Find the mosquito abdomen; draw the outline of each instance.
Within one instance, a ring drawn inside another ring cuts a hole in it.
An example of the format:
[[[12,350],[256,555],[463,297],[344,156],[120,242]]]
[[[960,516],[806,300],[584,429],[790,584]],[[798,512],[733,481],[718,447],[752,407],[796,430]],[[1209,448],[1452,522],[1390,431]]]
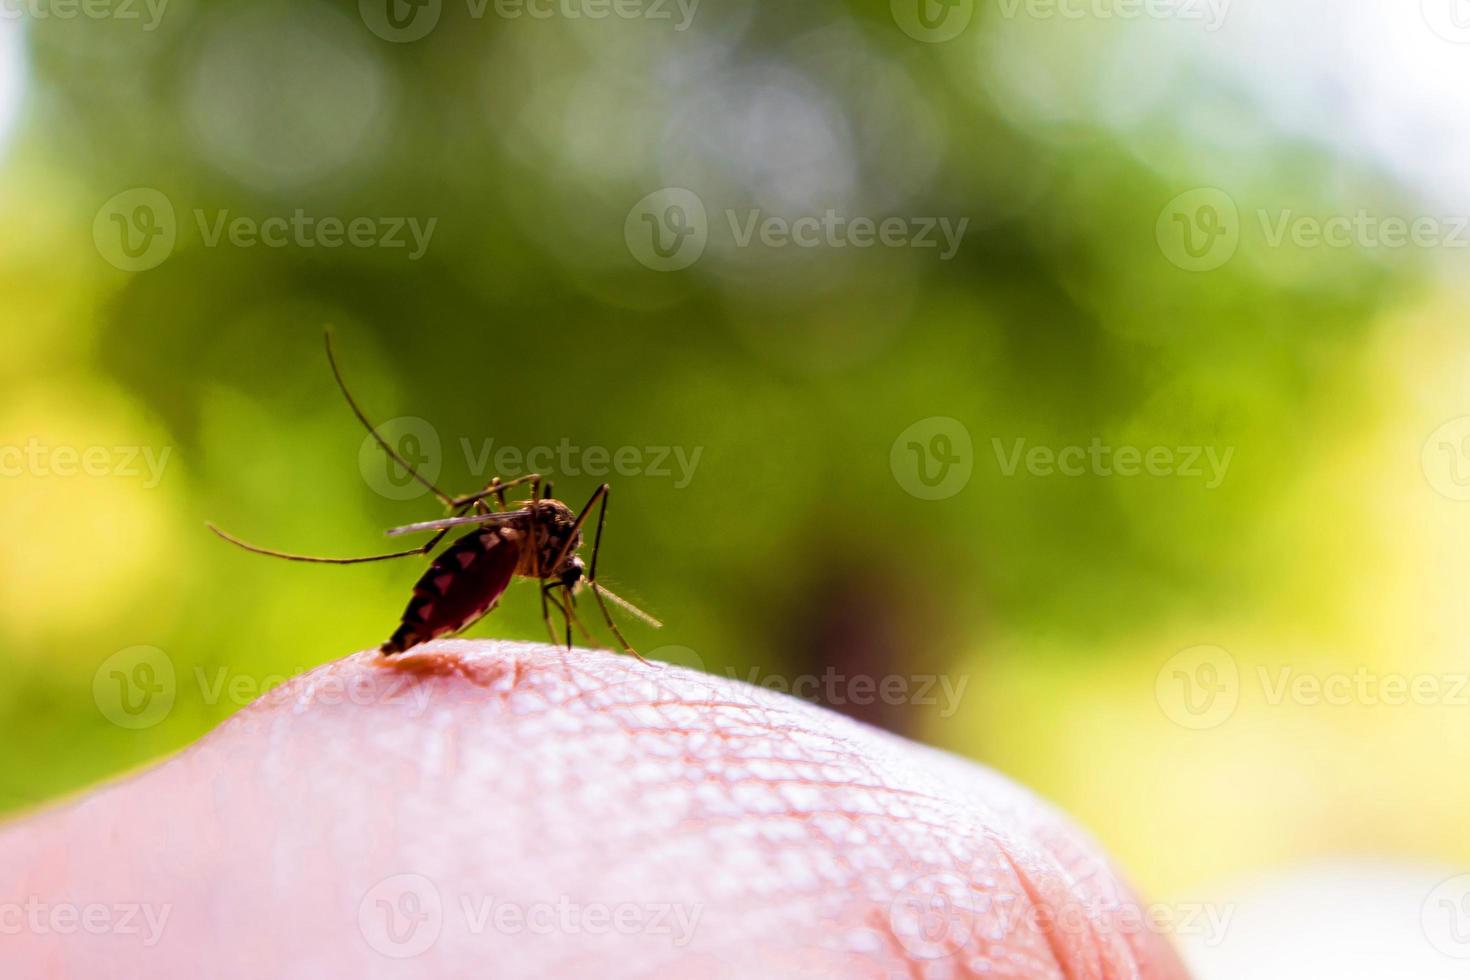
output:
[[[462,537],[438,556],[414,587],[413,595],[394,634],[379,649],[384,655],[395,655],[434,638],[462,629],[492,609],[512,578],[521,557],[521,533],[515,528],[497,527],[476,530]]]

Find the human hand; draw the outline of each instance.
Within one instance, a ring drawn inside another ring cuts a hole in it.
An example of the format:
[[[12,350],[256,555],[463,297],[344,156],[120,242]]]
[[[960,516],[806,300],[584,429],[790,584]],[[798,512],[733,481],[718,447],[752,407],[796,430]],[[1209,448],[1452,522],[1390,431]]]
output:
[[[735,681],[600,652],[461,639],[432,643],[390,660],[368,652],[319,668],[276,689],[187,750],[157,767],[0,830],[0,960],[15,977],[259,977],[812,978],[1186,978],[1168,943],[1140,922],[1140,906],[1097,846],[1031,793],[969,762],[880,732],[804,702]]]

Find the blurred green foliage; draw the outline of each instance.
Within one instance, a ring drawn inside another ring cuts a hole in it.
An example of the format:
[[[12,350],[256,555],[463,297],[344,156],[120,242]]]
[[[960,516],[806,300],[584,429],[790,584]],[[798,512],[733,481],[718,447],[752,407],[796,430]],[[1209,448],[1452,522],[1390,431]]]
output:
[[[1236,127],[1259,125],[1251,95],[1189,66],[1166,40],[1136,56],[1137,82],[1117,80],[1123,26],[1036,27],[983,11],[960,39],[929,45],[908,38],[880,6],[823,2],[703,4],[686,32],[652,21],[474,18],[451,2],[428,37],[402,45],[377,38],[350,4],[205,4],[168,9],[154,32],[117,22],[43,20],[26,25],[26,100],[5,165],[5,272],[4,442],[172,448],[162,482],[29,475],[6,483],[0,808],[23,807],[183,746],[240,706],[209,691],[221,676],[259,684],[379,643],[391,630],[418,570],[408,562],[336,570],[272,562],[230,549],[203,530],[206,518],[265,546],[334,555],[378,551],[383,528],[438,515],[431,499],[392,500],[373,489],[383,470],[332,385],[319,338],[334,323],[346,375],[373,418],[422,417],[441,439],[442,484],[467,491],[490,477],[462,448],[673,447],[700,455],[692,478],[614,475],[603,574],[669,624],[662,634],[631,626],[639,646],[720,672],[965,670],[983,687],[1003,651],[1058,679],[1121,657],[1147,687],[1167,649],[1125,649],[1151,626],[1259,617],[1302,628],[1336,619],[1345,605],[1323,548],[1362,514],[1354,502],[1325,502],[1300,524],[1281,516],[1383,412],[1384,373],[1372,347],[1378,317],[1430,290],[1416,256],[1267,245],[1253,227],[1257,206],[1329,213],[1364,199],[1407,208],[1390,179],[1288,135],[1232,142]],[[950,262],[923,248],[734,247],[724,212],[968,219],[963,245]],[[1084,446],[1096,438],[1111,446],[1214,447],[1234,453],[1225,480],[1005,474],[996,445]],[[427,249],[236,246],[207,234],[222,212],[258,221],[299,212],[314,217],[435,220]],[[663,186],[692,189],[708,209],[710,244],[699,262],[676,273],[646,269],[623,237],[630,207]],[[1208,273],[1182,270],[1160,246],[1155,225],[1171,198],[1196,187],[1225,187],[1242,211],[1239,253]],[[877,719],[996,762],[1087,812],[1063,761],[1002,744],[973,701],[952,719],[916,706]],[[178,671],[176,704],[157,725],[126,732],[99,713],[92,689],[100,664],[134,644],[161,649]],[[932,415],[958,419],[973,438],[973,478],[957,496],[930,502],[907,493],[889,463],[898,433]],[[93,244],[93,218],[113,195],[140,186],[162,193],[176,210],[177,245],[157,268],[122,272]],[[535,592],[521,586],[474,634],[540,639]],[[1065,729],[1068,710],[1041,680],[1021,713]],[[599,479],[553,473],[559,497],[580,504]]]

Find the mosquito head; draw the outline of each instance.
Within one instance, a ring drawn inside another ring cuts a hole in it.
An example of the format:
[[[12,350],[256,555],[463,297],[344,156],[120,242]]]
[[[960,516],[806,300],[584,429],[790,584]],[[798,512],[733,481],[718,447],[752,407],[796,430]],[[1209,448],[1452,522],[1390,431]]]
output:
[[[538,574],[540,578],[549,580],[562,579],[576,568],[580,569],[581,561],[576,555],[583,543],[581,531],[577,529],[576,514],[563,502],[551,498],[530,502],[526,505],[530,513],[530,523],[537,547],[522,561],[528,566],[522,574]],[[575,575],[579,580],[582,574],[579,569]]]
[[[559,578],[562,585],[570,591],[581,581],[585,574],[585,564],[581,556],[574,556],[565,566],[564,570],[560,573]]]

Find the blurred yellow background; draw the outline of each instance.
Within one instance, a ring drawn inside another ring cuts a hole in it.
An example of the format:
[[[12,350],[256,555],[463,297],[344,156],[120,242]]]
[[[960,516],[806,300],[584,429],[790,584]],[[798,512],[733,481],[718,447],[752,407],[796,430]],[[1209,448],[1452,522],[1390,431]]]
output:
[[[685,19],[516,17],[444,3],[422,37],[361,7],[311,2],[164,6],[159,17],[0,20],[0,310],[6,342],[0,364],[0,808],[15,812],[183,747],[281,678],[385,639],[419,570],[409,562],[340,569],[281,564],[235,551],[205,532],[206,519],[272,548],[343,555],[389,550],[382,529],[439,514],[370,449],[330,381],[320,331],[332,322],[348,380],[369,413],[459,492],[495,475],[495,450],[546,451],[559,496],[577,505],[613,470],[603,575],[668,625],[629,633],[650,655],[781,687],[834,670],[841,683],[810,688],[839,708],[992,765],[1057,802],[1093,830],[1148,893],[1184,897],[1238,872],[1349,852],[1464,865],[1470,736],[1465,587],[1470,560],[1470,336],[1463,302],[1470,135],[1444,102],[1470,71],[1454,23],[1380,3],[1350,13],[1312,3],[1164,6],[1173,16],[1045,15],[1037,4],[957,5],[920,22],[901,5],[704,3]],[[534,591],[520,587],[473,635],[543,637]],[[886,702],[862,704],[853,677],[899,678]],[[808,245],[766,222],[810,217]],[[864,246],[855,218],[902,231]],[[1343,55],[1372,38],[1373,63]]]

